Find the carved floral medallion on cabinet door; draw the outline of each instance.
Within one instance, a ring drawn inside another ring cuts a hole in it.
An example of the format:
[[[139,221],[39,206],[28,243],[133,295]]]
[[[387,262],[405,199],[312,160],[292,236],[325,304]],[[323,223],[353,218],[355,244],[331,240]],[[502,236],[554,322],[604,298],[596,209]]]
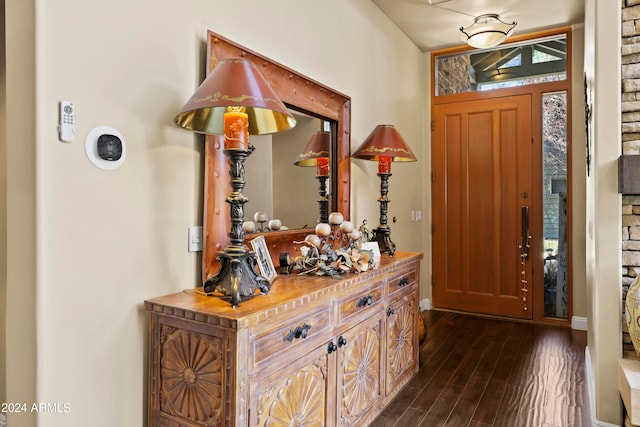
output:
[[[305,366],[288,376],[284,373],[280,372],[274,376],[280,378],[259,395],[258,425],[262,427],[287,427],[291,426],[324,427],[326,418],[327,358],[324,354],[310,365]]]
[[[351,334],[345,334],[346,342],[341,352],[342,380],[342,391],[340,401],[340,425],[352,425],[354,421],[364,414],[380,397],[381,361],[380,355],[381,323],[377,315],[373,323],[368,321],[364,328],[353,328],[358,330]]]
[[[414,322],[415,324],[413,305],[410,301],[401,301],[393,311],[393,313],[389,313],[389,332],[388,365],[387,373],[392,378],[396,377],[403,373],[412,363],[414,359]]]
[[[211,420],[221,420],[223,405],[222,397],[223,359],[223,340],[218,337],[214,337],[197,334],[167,326],[163,326],[161,336],[162,341],[160,408],[162,412],[187,419],[206,423]]]

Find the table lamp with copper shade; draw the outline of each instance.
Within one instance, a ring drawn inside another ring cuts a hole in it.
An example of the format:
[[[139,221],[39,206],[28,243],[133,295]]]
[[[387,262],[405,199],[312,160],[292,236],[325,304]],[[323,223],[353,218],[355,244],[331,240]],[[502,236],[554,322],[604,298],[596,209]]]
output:
[[[391,230],[387,223],[387,209],[389,201],[387,196],[388,192],[388,180],[391,175],[391,162],[413,162],[417,160],[415,156],[400,134],[393,125],[378,125],[351,156],[351,157],[375,161],[378,161],[378,175],[381,180],[381,197],[378,199],[380,203],[380,225],[374,230],[372,239],[378,242],[381,252],[388,252],[392,257],[397,246],[391,241]]]
[[[290,129],[295,126],[295,119],[275,93],[253,63],[243,59],[229,59],[219,62],[173,120],[179,126],[198,133],[224,135],[224,154],[229,158],[231,192],[225,200],[230,206],[231,228],[229,234],[230,241],[224,251],[219,253],[218,258],[221,262],[220,269],[212,276],[206,279],[204,285],[205,293],[219,292],[230,297],[231,306],[238,307],[242,297],[252,296],[258,288],[263,293],[268,293],[270,289],[270,282],[258,273],[256,256],[244,243],[244,204],[249,201],[243,193],[244,185],[244,162],[255,148],[249,145],[249,135],[269,134]]]
[[[318,200],[319,206],[319,223],[328,223],[328,200],[326,188],[326,182],[329,176],[330,160],[330,136],[329,132],[323,131],[318,131],[312,135],[308,142],[302,151],[298,156],[294,164],[298,166],[316,167],[316,177],[319,181],[319,189],[320,199]]]

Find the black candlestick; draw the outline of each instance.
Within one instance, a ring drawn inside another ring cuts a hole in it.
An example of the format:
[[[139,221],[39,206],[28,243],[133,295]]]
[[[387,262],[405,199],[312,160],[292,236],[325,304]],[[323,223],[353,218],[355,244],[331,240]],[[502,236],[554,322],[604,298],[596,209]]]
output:
[[[264,295],[270,291],[270,284],[268,280],[260,275],[257,270],[257,259],[254,252],[250,250],[244,243],[244,204],[249,201],[243,193],[245,183],[244,178],[244,162],[255,148],[250,146],[250,150],[230,149],[223,152],[229,159],[231,192],[225,201],[230,204],[231,227],[229,234],[230,242],[223,252],[219,253],[218,258],[222,264],[217,273],[206,280],[203,287],[206,293],[218,292],[231,297],[230,303],[234,307],[239,306],[242,297],[252,296],[258,287]]]
[[[319,189],[320,199],[318,200],[319,206],[319,223],[328,223],[328,201],[326,187],[326,182],[329,176],[323,175],[318,175],[316,178],[318,179],[320,184]]]
[[[381,253],[388,252],[391,257],[394,254],[397,246],[391,240],[391,230],[387,223],[387,206],[390,201],[387,196],[388,192],[388,180],[391,175],[390,173],[377,173],[381,180],[381,184],[380,188],[381,196],[378,200],[380,203],[380,224],[373,232],[372,241],[374,240],[378,242]]]

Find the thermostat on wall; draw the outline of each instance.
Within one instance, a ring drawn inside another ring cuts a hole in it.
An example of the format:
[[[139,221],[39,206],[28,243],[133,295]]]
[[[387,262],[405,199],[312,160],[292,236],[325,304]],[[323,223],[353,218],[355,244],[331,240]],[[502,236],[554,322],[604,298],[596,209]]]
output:
[[[126,144],[122,135],[114,129],[108,126],[100,126],[93,129],[88,135],[85,141],[85,148],[87,156],[92,163],[99,168],[106,170],[111,170],[117,168],[123,163],[126,156]]]

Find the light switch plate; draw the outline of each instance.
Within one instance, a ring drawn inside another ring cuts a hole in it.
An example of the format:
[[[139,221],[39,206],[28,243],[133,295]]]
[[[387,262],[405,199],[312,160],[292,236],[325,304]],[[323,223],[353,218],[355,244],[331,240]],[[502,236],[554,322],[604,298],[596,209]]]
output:
[[[203,231],[202,226],[195,226],[193,227],[189,227],[188,232],[188,252],[195,252],[202,251],[202,235]]]

